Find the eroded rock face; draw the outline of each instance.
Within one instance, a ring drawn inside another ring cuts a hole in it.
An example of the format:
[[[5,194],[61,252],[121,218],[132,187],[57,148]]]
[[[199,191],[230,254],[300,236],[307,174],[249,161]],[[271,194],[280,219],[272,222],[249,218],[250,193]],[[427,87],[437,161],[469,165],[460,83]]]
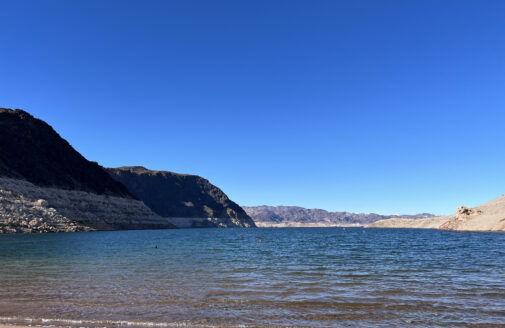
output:
[[[66,232],[100,230],[175,228],[171,223],[152,212],[143,202],[138,200],[128,192],[125,186],[111,178],[107,172],[96,163],[88,161],[76,151],[47,124],[24,111],[0,108],[0,233]]]
[[[477,218],[483,215],[483,209],[479,208],[473,208],[465,206],[461,206],[457,208],[455,215],[448,216],[446,221],[438,227],[441,230],[469,230],[465,228],[476,219],[475,223],[479,221]],[[487,227],[487,223],[481,220],[482,230],[493,230],[493,227]],[[481,230],[480,228],[476,226],[476,230]],[[474,224],[470,225],[474,227]]]
[[[482,210],[465,206],[459,206],[456,211],[456,215],[448,216],[446,221],[438,227],[441,230],[457,230],[465,225],[469,221],[478,215],[482,214]]]
[[[482,212],[480,210],[464,206],[461,206],[457,208],[456,215],[461,216],[467,216],[481,214]]]
[[[142,201],[114,196],[100,195],[79,191],[36,186],[26,181],[7,178],[0,178],[0,233],[35,233],[58,232],[70,232],[104,230],[139,229],[158,229],[175,228],[168,220],[153,213]]]
[[[194,227],[255,227],[254,222],[239,205],[230,200],[222,190],[213,185],[209,181],[198,176],[181,174],[165,171],[155,171],[140,167],[121,167],[107,169],[113,178],[125,185],[130,193],[144,201],[148,207],[161,216],[170,218],[176,226],[185,228]]]

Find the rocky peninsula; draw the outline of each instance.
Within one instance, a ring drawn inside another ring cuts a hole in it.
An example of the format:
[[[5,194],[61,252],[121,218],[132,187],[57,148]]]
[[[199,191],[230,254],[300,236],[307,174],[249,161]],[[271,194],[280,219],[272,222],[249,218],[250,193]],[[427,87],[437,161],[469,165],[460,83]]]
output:
[[[503,195],[491,201],[474,208],[463,206],[459,207],[454,215],[433,217],[429,218],[414,219],[408,218],[399,218],[380,220],[366,226],[369,228],[413,228],[432,229],[462,231],[505,231],[505,196]]]

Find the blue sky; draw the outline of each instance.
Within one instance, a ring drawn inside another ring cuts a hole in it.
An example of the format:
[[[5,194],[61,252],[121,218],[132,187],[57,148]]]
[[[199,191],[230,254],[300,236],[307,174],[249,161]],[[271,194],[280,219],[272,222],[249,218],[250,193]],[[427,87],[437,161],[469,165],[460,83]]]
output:
[[[376,1],[0,1],[0,107],[23,108],[49,123],[84,156],[107,167],[133,165],[205,176],[241,205],[289,205],[359,212],[398,213],[430,212],[449,215],[460,205],[474,206],[505,193],[505,1]]]

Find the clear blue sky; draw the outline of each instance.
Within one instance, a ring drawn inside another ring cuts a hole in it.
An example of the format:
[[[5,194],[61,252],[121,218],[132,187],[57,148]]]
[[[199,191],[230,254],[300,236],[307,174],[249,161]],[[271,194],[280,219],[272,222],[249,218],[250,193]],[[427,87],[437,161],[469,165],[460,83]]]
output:
[[[108,167],[133,165],[205,176],[241,205],[293,205],[360,212],[397,213],[431,212],[449,215],[459,204],[473,206],[505,194],[505,1],[426,1],[257,1],[36,1],[0,1],[0,107],[23,108],[49,123],[84,156]]]

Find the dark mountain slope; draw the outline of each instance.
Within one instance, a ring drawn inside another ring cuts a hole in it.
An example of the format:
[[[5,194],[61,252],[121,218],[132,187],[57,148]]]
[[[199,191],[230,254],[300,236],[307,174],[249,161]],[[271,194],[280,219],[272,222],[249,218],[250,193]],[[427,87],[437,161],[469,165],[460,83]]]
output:
[[[180,218],[217,218],[219,221],[203,221],[202,225],[255,227],[254,223],[241,207],[229,199],[224,192],[200,176],[180,174],[164,171],[152,171],[142,167],[120,167],[107,169],[111,176],[126,186],[132,194],[142,200],[155,212],[163,217]],[[191,226],[195,226],[194,220]]]
[[[32,233],[140,229],[166,229],[175,227],[168,219],[158,216],[141,201],[132,196],[122,184],[112,179],[108,173],[96,163],[88,161],[75,150],[46,123],[21,110],[13,110],[0,108],[0,233]]]
[[[124,186],[113,179],[97,163],[88,161],[74,149],[67,141],[62,138],[46,123],[19,109],[13,110],[0,107],[0,177],[5,177],[25,180],[39,186],[84,191],[102,195],[118,196],[128,198],[133,198]]]

